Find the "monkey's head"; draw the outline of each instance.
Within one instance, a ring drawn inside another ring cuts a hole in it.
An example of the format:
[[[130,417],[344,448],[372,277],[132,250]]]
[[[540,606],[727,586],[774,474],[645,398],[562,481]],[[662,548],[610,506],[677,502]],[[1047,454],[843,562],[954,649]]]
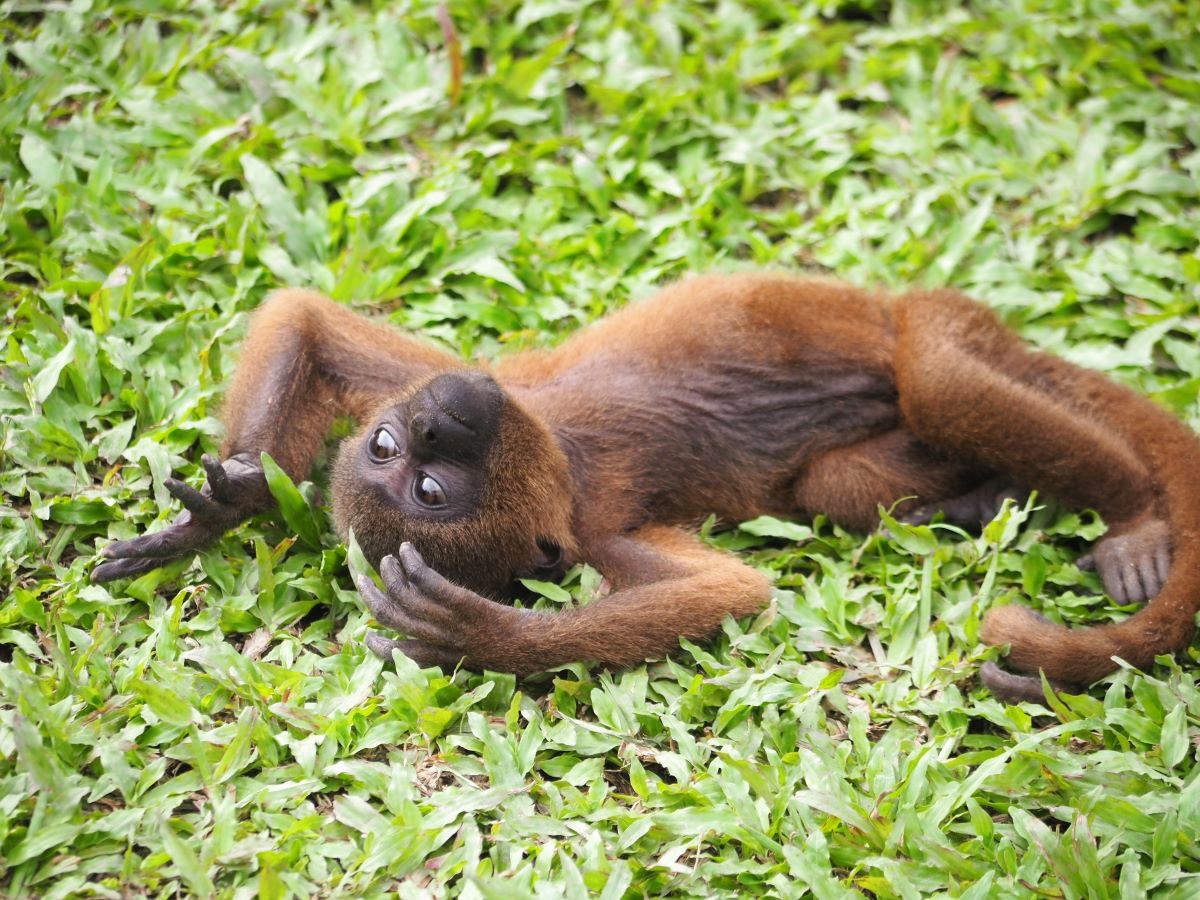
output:
[[[493,598],[505,595],[516,577],[555,578],[574,551],[571,524],[571,486],[566,458],[544,425],[521,408],[485,373],[469,370],[442,374],[420,384],[377,414],[373,421],[343,445],[333,471],[334,515],[343,536],[351,528],[365,556],[376,567],[384,556],[396,553],[402,541],[410,541],[433,569],[456,583]]]

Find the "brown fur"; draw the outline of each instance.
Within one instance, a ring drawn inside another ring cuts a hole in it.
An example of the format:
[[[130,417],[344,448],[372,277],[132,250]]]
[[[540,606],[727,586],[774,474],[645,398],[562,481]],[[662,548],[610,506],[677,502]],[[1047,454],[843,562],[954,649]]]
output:
[[[880,504],[920,517],[940,505],[972,511],[1003,495],[997,484],[1039,489],[1065,502],[1099,509],[1113,529],[1095,554],[1106,584],[1129,585],[1130,596],[1159,592],[1146,609],[1121,624],[1070,631],[1014,606],[992,610],[984,624],[985,641],[1011,644],[1010,666],[1065,684],[1086,684],[1114,669],[1113,655],[1140,666],[1187,645],[1200,596],[1195,574],[1200,554],[1200,443],[1187,429],[1142,397],[1058,359],[1030,351],[987,310],[952,291],[915,292],[892,298],[836,282],[765,274],[690,278],[595,324],[556,348],[502,359],[491,371],[504,393],[500,424],[485,465],[482,493],[473,514],[445,521],[405,514],[370,487],[364,448],[371,424],[344,444],[334,474],[336,517],[342,530],[352,527],[389,588],[359,583],[377,617],[417,639],[401,642],[372,637],[377,653],[398,649],[425,663],[468,664],[523,673],[582,658],[624,665],[667,652],[680,637],[711,634],[724,615],[751,613],[769,597],[763,576],[686,533],[710,513],[731,521],[763,514],[804,515],[823,511],[850,527],[873,527]],[[307,292],[277,293],[255,318],[226,408],[226,454],[270,452],[294,478],[305,475],[336,413],[350,413],[366,423],[410,397],[438,373],[463,371],[464,363]],[[479,599],[497,595],[514,575],[529,574],[546,542],[563,549],[562,564],[589,561],[611,581],[613,594],[582,608],[553,615],[529,613]],[[1008,698],[1035,696],[1037,681],[1006,674],[988,683]],[[1174,540],[1174,558],[1164,584],[1151,573]]]

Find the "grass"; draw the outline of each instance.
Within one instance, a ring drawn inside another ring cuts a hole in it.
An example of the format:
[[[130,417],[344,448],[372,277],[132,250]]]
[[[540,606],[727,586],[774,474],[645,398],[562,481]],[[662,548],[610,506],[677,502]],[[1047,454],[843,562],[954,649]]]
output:
[[[776,603],[703,646],[686,643],[670,658],[617,674],[576,664],[520,684],[503,675],[384,669],[360,643],[368,624],[324,509],[315,538],[265,516],[189,563],[108,588],[87,583],[98,547],[172,515],[161,480],[173,470],[197,482],[199,455],[220,442],[216,410],[249,311],[277,285],[310,285],[476,357],[544,343],[686,271],[751,267],[828,271],[865,284],[955,284],[998,308],[1031,342],[1110,373],[1200,426],[1200,204],[1200,6],[1185,0],[994,0],[964,6],[932,0],[678,2],[453,0],[464,73],[455,99],[448,47],[430,3],[146,0],[40,3],[0,0],[0,492],[0,889],[15,897],[246,896],[524,896],[1193,897],[1200,889],[1200,699],[1191,658],[1117,676],[1052,708],[1002,705],[976,685],[978,620],[991,603],[1027,600],[1063,622],[1097,622],[1124,615],[1072,561],[1103,526],[1093,517],[1033,506],[1009,510],[978,538],[943,528],[852,535],[823,522],[759,522],[712,537],[777,577]],[[571,575],[567,590],[586,596],[595,574]]]

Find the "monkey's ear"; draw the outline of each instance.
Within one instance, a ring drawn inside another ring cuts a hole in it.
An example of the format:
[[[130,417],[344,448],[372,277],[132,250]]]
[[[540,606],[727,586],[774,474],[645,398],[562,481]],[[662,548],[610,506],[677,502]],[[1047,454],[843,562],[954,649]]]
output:
[[[557,544],[545,538],[538,538],[536,542],[537,550],[534,559],[534,566],[541,572],[547,572],[555,570],[560,564],[562,560],[562,550]]]

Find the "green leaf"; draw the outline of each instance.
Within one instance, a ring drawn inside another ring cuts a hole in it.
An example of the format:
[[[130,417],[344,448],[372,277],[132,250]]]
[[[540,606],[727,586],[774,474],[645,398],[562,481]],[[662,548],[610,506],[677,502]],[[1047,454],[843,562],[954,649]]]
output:
[[[813,534],[812,529],[806,526],[791,522],[784,521],[770,516],[762,516],[739,524],[739,530],[758,536],[765,537],[778,538],[798,543],[802,543],[810,539]]]
[[[910,525],[900,522],[881,509],[880,514],[881,522],[888,531],[891,541],[913,555],[925,555],[933,553],[937,547],[937,540],[932,530],[926,525]]]
[[[357,541],[352,528],[348,534],[346,543],[347,549],[347,562],[352,572],[365,573],[371,572],[373,568],[364,555]]]
[[[522,585],[540,595],[552,601],[562,604],[570,604],[573,600],[571,594],[558,584],[532,579],[520,579]]]
[[[44,403],[55,388],[65,367],[73,361],[75,354],[75,342],[73,337],[63,346],[61,350],[43,364],[31,380],[31,398],[34,403]]]
[[[251,154],[241,156],[241,165],[248,186],[256,201],[262,206],[267,221],[276,234],[282,237],[292,258],[301,261],[320,258],[320,250],[313,238],[293,198],[275,172],[263,162]]]
[[[27,132],[22,136],[19,148],[21,163],[29,173],[34,184],[47,191],[52,191],[61,183],[63,176],[62,164],[48,143],[35,134]]]
[[[319,550],[322,546],[321,537],[321,528],[315,512],[288,476],[274,461],[267,452],[263,452],[260,457],[269,490],[278,504],[282,517],[290,529],[310,548]]]
[[[184,727],[191,723],[195,714],[186,700],[154,681],[134,681],[130,686],[131,691],[140,697],[156,718],[178,727]]]
[[[178,870],[181,877],[192,893],[198,896],[214,896],[215,887],[199,858],[187,842],[178,836],[168,823],[164,822],[160,827],[160,835],[164,846]]]
[[[243,710],[238,719],[234,736],[227,746],[211,775],[216,783],[225,782],[243,770],[256,755],[252,740],[252,735],[259,722],[259,714],[256,708],[248,707]]]
[[[1171,768],[1177,767],[1184,759],[1191,747],[1188,737],[1187,718],[1187,708],[1182,704],[1178,704],[1168,712],[1162,724],[1161,739],[1163,762]]]

